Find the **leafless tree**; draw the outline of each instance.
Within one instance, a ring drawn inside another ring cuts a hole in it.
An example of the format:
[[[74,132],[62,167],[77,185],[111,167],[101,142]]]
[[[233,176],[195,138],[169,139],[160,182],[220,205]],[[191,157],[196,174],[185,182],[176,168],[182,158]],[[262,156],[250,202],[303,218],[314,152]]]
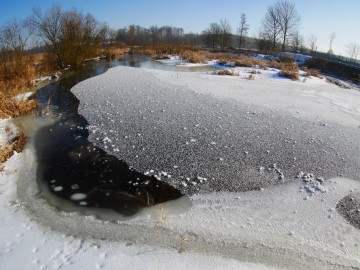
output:
[[[278,13],[274,7],[270,6],[268,8],[264,18],[262,21],[262,28],[263,28],[260,32],[262,33],[258,34],[264,38],[268,39],[271,41],[272,45],[272,49],[275,50],[276,48],[276,44],[278,41],[281,31],[280,25],[279,22]]]
[[[303,38],[299,33],[298,31],[294,33],[292,37],[291,44],[292,47],[294,52],[299,52],[303,47],[303,42],[304,42]]]
[[[24,51],[30,38],[34,32],[34,28],[30,25],[28,20],[24,20],[20,21],[17,20],[13,20],[3,25],[0,29],[0,43],[3,48],[7,48],[13,51],[18,54],[23,54]]]
[[[62,68],[63,62],[63,58],[60,52],[59,43],[61,38],[62,18],[62,11],[60,7],[56,5],[51,8],[44,14],[42,14],[40,8],[33,8],[33,15],[31,18],[33,26],[38,30],[39,35],[52,53],[56,56],[58,66]]]
[[[94,17],[90,14],[84,14],[74,9],[74,10],[63,12],[59,6],[53,6],[44,14],[41,13],[40,9],[33,9],[32,23],[38,30],[40,36],[48,47],[51,53],[53,53],[56,57],[57,65],[61,68],[65,67],[68,64],[79,64],[85,59],[93,55],[96,48],[104,38],[106,33],[106,26],[100,25]]]
[[[209,27],[203,31],[204,40],[208,47],[209,46],[215,48],[216,46],[220,46],[220,39],[221,29],[219,24],[217,23],[211,23]]]
[[[260,51],[265,51],[270,52],[274,50],[273,45],[271,39],[271,38],[268,33],[262,30],[260,30],[258,34],[258,38],[257,36],[256,41],[257,46]]]
[[[360,54],[360,45],[359,45],[355,43],[350,43],[346,45],[346,52],[348,53],[349,57],[355,60],[357,60],[357,59]]]
[[[159,40],[159,30],[158,26],[153,26],[155,25],[151,26],[150,25],[149,32],[151,36],[151,40],[152,44],[157,44]]]
[[[311,53],[312,53],[316,50],[317,42],[317,38],[316,36],[312,34],[308,39],[308,44],[310,48]]]
[[[281,0],[276,3],[274,8],[275,10],[276,16],[280,29],[282,36],[282,49],[284,52],[287,39],[288,37],[293,35],[297,30],[300,23],[301,19],[297,12],[295,8],[295,4],[286,0]]]
[[[229,46],[231,42],[231,31],[232,33],[231,27],[229,23],[226,19],[221,19],[219,23],[220,29],[220,44],[221,48],[225,48]]]
[[[29,81],[32,77],[35,71],[32,58],[28,51],[28,46],[33,34],[34,30],[28,19],[22,20],[15,20],[15,19],[4,24],[0,28],[0,78],[3,84],[2,85],[3,89],[0,90],[5,92],[11,90],[15,87],[12,82],[16,81],[18,83],[22,81]]]
[[[249,29],[249,25],[246,22],[246,15],[247,14],[243,13],[241,14],[241,18],[238,30],[239,38],[239,49],[240,49],[242,44],[243,38],[246,34],[247,35]]]

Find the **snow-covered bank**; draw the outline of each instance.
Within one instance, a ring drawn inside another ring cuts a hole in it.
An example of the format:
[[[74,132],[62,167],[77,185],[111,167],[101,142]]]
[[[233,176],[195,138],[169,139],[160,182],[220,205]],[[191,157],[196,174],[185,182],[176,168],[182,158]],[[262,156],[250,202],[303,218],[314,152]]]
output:
[[[40,199],[32,191],[36,191],[36,181],[32,177],[35,173],[34,169],[35,163],[33,150],[27,148],[23,153],[14,155],[6,164],[5,171],[0,173],[0,226],[1,230],[0,243],[0,263],[2,269],[120,269],[156,269],[161,268],[182,269],[186,268],[197,269],[209,268],[214,269],[272,269],[258,264],[246,263],[210,255],[186,252],[181,254],[174,248],[161,248],[157,246],[153,246],[151,242],[145,242],[141,244],[135,244],[137,240],[124,242],[100,240],[100,236],[91,231],[85,232],[93,226],[98,232],[107,231],[106,223],[97,220],[90,216],[86,217],[79,216],[71,221],[71,215],[56,210]],[[28,211],[35,201],[42,206],[36,214]],[[16,185],[24,181],[23,185],[29,184],[30,190],[17,191]],[[24,200],[24,194],[18,194],[22,192],[30,192],[31,201]],[[122,230],[115,232],[122,226],[116,225],[112,232],[115,236]],[[78,235],[75,230],[67,230],[73,227],[79,229],[82,233]],[[87,226],[83,227],[77,225],[78,221]],[[49,210],[40,214],[42,208]],[[45,219],[48,223],[43,226]],[[60,226],[51,226],[59,223]],[[60,220],[67,219],[65,223]],[[38,221],[38,215],[42,217]],[[105,233],[103,239],[107,238]]]
[[[34,177],[32,152],[27,150],[24,154],[16,155],[8,164],[9,171],[19,162],[28,166],[22,170],[1,178],[2,188],[1,204],[2,218],[0,223],[3,230],[1,238],[2,252],[0,259],[5,266],[14,269],[18,269],[18,263],[31,265],[30,269],[62,268],[73,269],[111,269],[116,268],[147,269],[160,266],[181,269],[186,265],[191,269],[269,269],[269,266],[288,269],[346,269],[360,266],[359,256],[359,232],[336,213],[334,206],[337,200],[353,190],[360,189],[360,183],[345,179],[332,179],[323,185],[328,192],[318,192],[305,201],[307,194],[302,191],[299,183],[256,191],[241,193],[217,193],[205,195],[196,195],[191,198],[194,205],[188,212],[174,215],[172,207],[165,204],[155,212],[150,209],[144,211],[149,213],[128,221],[109,222],[75,212],[67,213],[55,209],[36,196],[37,190]],[[15,196],[15,184],[18,180],[18,197]],[[22,254],[22,261],[18,260],[18,254]],[[177,253],[182,247],[183,253]]]

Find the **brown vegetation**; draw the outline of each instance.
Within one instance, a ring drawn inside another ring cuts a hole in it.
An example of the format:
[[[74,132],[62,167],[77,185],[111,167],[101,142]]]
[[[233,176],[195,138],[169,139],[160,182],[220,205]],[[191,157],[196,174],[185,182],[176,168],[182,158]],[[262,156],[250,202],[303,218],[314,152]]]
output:
[[[312,76],[315,77],[320,77],[320,71],[316,69],[309,69],[305,67],[304,69],[303,67],[303,71],[306,72],[305,76],[308,77]]]
[[[0,64],[0,118],[16,117],[27,113],[37,107],[38,103],[33,100],[23,100],[14,98],[17,95],[23,93],[33,86],[32,80],[36,77],[37,69],[35,62],[35,56],[19,56],[15,57],[9,52],[3,50],[1,55]],[[43,71],[44,67],[39,67],[38,69]]]
[[[290,63],[280,63],[280,74],[285,77],[289,78],[293,80],[299,80],[299,70],[296,64]]]
[[[27,137],[26,136],[22,131],[11,144],[8,144],[0,145],[0,171],[2,171],[4,169],[3,164],[5,161],[13,155],[14,151],[19,152],[21,152],[24,147],[25,146]]]

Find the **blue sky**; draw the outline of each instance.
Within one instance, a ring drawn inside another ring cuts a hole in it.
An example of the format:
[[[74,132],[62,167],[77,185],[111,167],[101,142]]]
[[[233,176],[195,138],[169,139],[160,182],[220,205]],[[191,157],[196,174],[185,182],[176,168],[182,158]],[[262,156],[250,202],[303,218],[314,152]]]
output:
[[[56,3],[67,9],[74,7],[84,12],[89,12],[102,22],[107,22],[111,28],[120,28],[134,23],[146,27],[153,25],[167,25],[185,28],[185,32],[192,32],[199,33],[206,28],[212,22],[216,22],[223,18],[227,19],[235,32],[239,22],[241,13],[245,13],[250,27],[249,36],[256,36],[261,25],[261,21],[265,14],[267,7],[274,4],[277,0],[172,0],[133,0],[129,1],[119,0],[63,0],[59,1],[47,0],[1,0],[0,19],[1,24],[13,18],[23,18],[31,14],[32,7],[36,6],[44,10]],[[331,32],[336,32],[336,37],[333,43],[334,53],[346,55],[346,43],[356,43],[360,45],[360,0],[302,0],[294,1],[296,8],[302,19],[300,30],[306,41],[312,33],[318,38],[318,50],[327,51],[329,47],[330,36]]]

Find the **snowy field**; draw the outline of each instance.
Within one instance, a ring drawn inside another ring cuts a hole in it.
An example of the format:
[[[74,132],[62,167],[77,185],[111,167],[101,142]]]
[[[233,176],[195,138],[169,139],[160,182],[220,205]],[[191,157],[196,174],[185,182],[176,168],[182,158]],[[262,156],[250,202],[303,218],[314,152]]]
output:
[[[345,90],[317,78],[294,82],[277,76],[277,70],[268,70],[256,75],[254,80],[245,80],[252,69],[238,68],[239,76],[227,77],[196,73],[181,73],[118,67],[103,74],[80,83],[71,90],[80,100],[79,112],[90,122],[90,140],[96,145],[126,161],[136,169],[155,176],[182,190],[189,196],[144,210],[131,219],[125,219],[113,214],[110,221],[101,220],[96,214],[65,213],[56,209],[37,196],[36,175],[36,158],[30,142],[24,153],[13,156],[6,164],[6,170],[0,174],[0,226],[2,233],[0,237],[0,264],[6,269],[41,269],[304,269],[355,269],[360,267],[360,232],[335,211],[337,202],[351,193],[355,201],[359,200],[360,180],[359,175],[360,93],[354,90]],[[31,127],[25,127],[32,139]],[[47,125],[39,121],[35,126]],[[355,213],[359,209],[349,209]]]

